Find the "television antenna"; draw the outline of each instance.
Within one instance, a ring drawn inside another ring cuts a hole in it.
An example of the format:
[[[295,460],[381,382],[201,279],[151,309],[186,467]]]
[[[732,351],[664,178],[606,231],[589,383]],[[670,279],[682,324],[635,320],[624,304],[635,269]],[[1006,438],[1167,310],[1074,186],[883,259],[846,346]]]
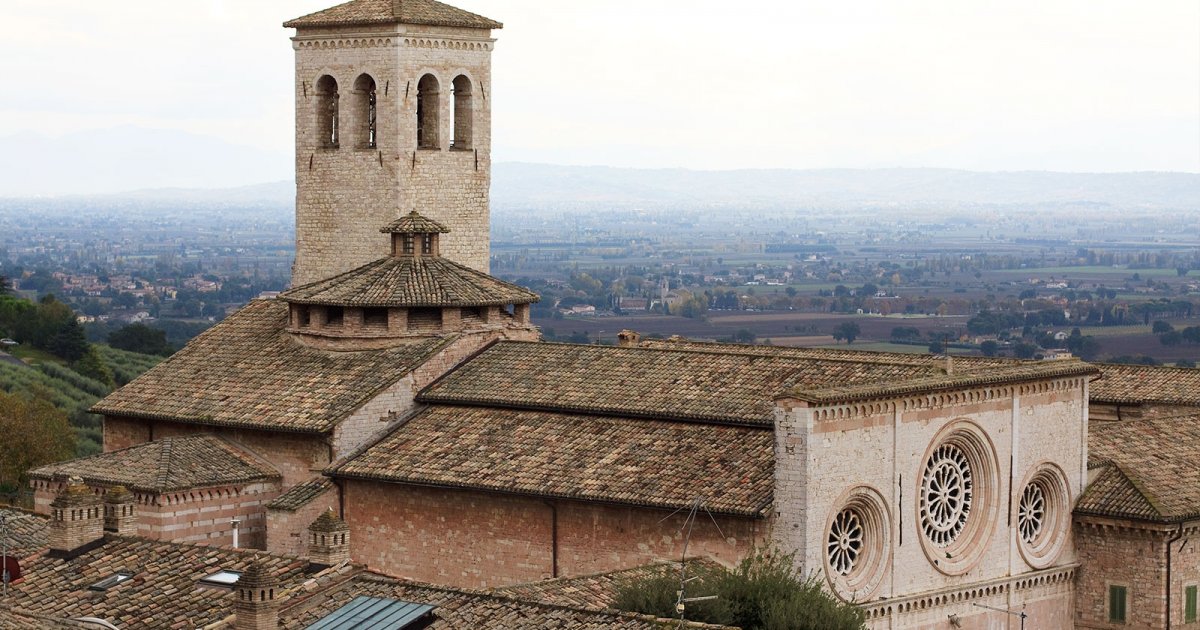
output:
[[[687,577],[687,552],[691,536],[699,511],[704,505],[706,499],[702,496],[697,496],[691,503],[688,515],[681,527],[681,533],[686,529],[680,564],[680,575],[675,610],[679,617],[679,627],[683,627],[686,619],[686,607],[689,603],[715,600],[719,596],[713,595],[688,597],[686,593],[687,586],[689,582],[698,578],[700,576]],[[724,535],[709,511],[704,507],[705,514],[707,513],[724,540]]]

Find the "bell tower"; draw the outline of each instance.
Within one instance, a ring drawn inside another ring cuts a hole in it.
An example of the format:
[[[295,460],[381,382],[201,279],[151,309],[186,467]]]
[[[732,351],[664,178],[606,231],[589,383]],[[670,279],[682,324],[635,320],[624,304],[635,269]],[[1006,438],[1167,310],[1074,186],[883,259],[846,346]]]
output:
[[[487,273],[489,264],[489,218],[492,30],[503,26],[493,20],[432,0],[355,0],[284,23],[295,30],[295,91],[296,254],[291,285],[299,286],[345,272],[389,254],[388,244],[377,237],[378,226],[389,223],[415,208],[451,229],[440,246],[444,257]]]

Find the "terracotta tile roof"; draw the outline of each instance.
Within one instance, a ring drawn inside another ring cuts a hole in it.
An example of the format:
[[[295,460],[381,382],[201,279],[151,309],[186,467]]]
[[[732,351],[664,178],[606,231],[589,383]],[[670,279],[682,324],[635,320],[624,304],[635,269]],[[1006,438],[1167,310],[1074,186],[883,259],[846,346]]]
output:
[[[838,349],[697,341],[682,338],[678,339],[646,339],[639,342],[641,347],[677,350],[690,350],[704,352],[720,352],[769,356],[851,361],[934,367],[944,366],[946,357],[929,354],[866,351],[853,349],[849,346]],[[953,356],[954,369],[976,370],[990,367],[1038,363],[1033,361],[991,357]]]
[[[536,293],[440,256],[394,257],[389,256],[336,276],[291,289],[282,293],[280,298],[294,303],[364,307],[433,307],[523,304],[537,302],[540,298]]]
[[[1052,378],[1098,374],[1098,368],[1078,360],[1056,360],[1014,365],[969,371],[957,370],[952,374],[925,376],[894,382],[866,383],[816,389],[802,386],[794,388],[789,394],[799,399],[817,404],[829,404],[951,390],[987,385],[1024,382]]]
[[[626,569],[568,578],[551,579],[496,589],[492,592],[520,599],[592,610],[612,609],[615,603],[617,591],[624,581],[659,577],[665,575],[678,576],[680,571],[680,562],[659,562]],[[721,565],[707,559],[695,558],[688,561],[688,573],[693,576],[699,571],[721,570]]]
[[[5,607],[0,607],[0,629],[9,630],[43,630],[47,628],[55,629],[70,628],[76,629],[83,628],[97,629],[99,626],[39,615],[28,614],[12,610]]]
[[[422,401],[527,408],[770,426],[773,421],[774,397],[795,387],[812,393],[845,386],[868,385],[875,387],[930,377],[938,366],[927,362],[881,360],[877,357],[853,358],[814,358],[783,353],[741,352],[738,347],[702,351],[698,349],[638,348],[502,341],[425,389],[419,397]],[[1043,370],[1048,363],[1042,362],[1029,369]],[[995,371],[979,368],[978,374]]]
[[[436,606],[432,612],[436,620],[428,627],[432,630],[568,630],[662,630],[668,627],[677,627],[678,621],[614,611],[593,611],[524,600],[492,593],[422,584],[370,573],[361,573],[338,586],[317,591],[305,598],[287,604],[281,614],[281,627],[303,628],[342,607],[358,596],[370,596]],[[681,627],[690,628],[721,628],[717,626],[689,622]]]
[[[6,506],[0,508],[0,514],[4,515],[6,519],[7,537],[6,542],[10,555],[20,558],[34,553],[47,547],[48,520],[46,516]]]
[[[220,437],[209,435],[191,435],[162,439],[96,455],[45,466],[30,471],[30,477],[47,480],[61,477],[78,476],[91,485],[121,485],[133,490],[152,492],[163,492],[188,488],[244,483],[253,481],[280,478],[280,473],[264,461],[235,447]]]
[[[91,407],[94,413],[170,420],[188,423],[315,433],[328,432],[344,417],[375,396],[377,392],[395,383],[446,343],[444,338],[424,338],[409,340],[389,349],[348,352],[322,350],[301,345],[286,332],[287,304],[277,300],[254,300],[230,317],[196,337],[181,350]]]
[[[695,497],[704,496],[709,511],[745,516],[761,516],[772,502],[774,432],[757,428],[567,414],[536,411],[436,405],[420,413],[379,441],[330,471],[335,476],[639,505],[674,509],[689,506]]]
[[[1128,404],[1151,403],[1200,406],[1200,369],[1114,364],[1097,364],[1103,377],[1091,384],[1089,395],[1093,402],[1116,404]]]
[[[449,228],[438,222],[424,216],[414,210],[379,230],[384,233],[413,234],[446,233],[450,232]]]
[[[285,22],[282,26],[300,28],[307,27],[397,23],[489,29],[502,29],[502,24],[488,18],[433,0],[352,0],[333,7]]]
[[[294,512],[319,497],[332,487],[332,482],[329,478],[321,476],[296,485],[292,487],[267,504],[268,509],[280,510]]]
[[[1089,465],[1106,467],[1086,490],[1076,506],[1076,513],[1129,518],[1162,522],[1176,522],[1200,516],[1200,446],[1200,414],[1187,417],[1154,418],[1092,426],[1089,435]]]
[[[51,558],[42,554],[28,560],[23,566],[26,578],[10,587],[7,606],[26,614],[70,618],[88,616],[101,618],[123,629],[148,628],[198,628],[221,621],[232,614],[233,594],[227,589],[199,586],[197,580],[223,569],[244,572],[256,558],[280,581],[280,591],[295,589],[313,576],[304,573],[309,562],[296,558],[269,555],[259,552],[165,542],[139,538],[108,535],[102,545],[69,561]],[[120,571],[128,571],[134,574],[131,579],[102,592],[90,591],[87,587]]]

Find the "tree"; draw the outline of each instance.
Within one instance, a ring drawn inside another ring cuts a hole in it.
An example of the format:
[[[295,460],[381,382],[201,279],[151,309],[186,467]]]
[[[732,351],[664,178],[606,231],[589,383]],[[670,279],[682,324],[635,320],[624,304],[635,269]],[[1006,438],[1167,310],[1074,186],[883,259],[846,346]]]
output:
[[[70,458],[75,454],[75,436],[65,413],[59,410],[48,401],[51,394],[47,392],[30,394],[6,393],[0,390],[0,435],[6,436],[0,442],[0,485],[11,487],[23,487],[27,472],[36,467]]]
[[[989,357],[993,357],[997,355],[999,347],[999,344],[993,340],[986,340],[980,343],[980,349],[983,355]]]
[[[172,351],[166,340],[166,332],[140,323],[135,323],[123,327],[109,334],[107,338],[109,344],[115,348],[145,354],[169,355]]]
[[[110,388],[116,387],[113,373],[93,346],[89,346],[88,350],[83,357],[76,361],[72,366],[75,371],[82,375],[93,379],[105,384]]]
[[[746,629],[781,630],[858,630],[865,627],[863,610],[839,600],[823,588],[823,580],[817,573],[806,577],[796,568],[794,555],[760,550],[753,552],[734,569],[691,565],[692,579],[687,583],[688,593],[716,595],[716,600],[689,603],[684,611],[688,620],[741,627]],[[669,571],[646,577],[628,579],[616,585],[615,608],[666,618],[678,616],[675,607],[679,585],[678,575]]]
[[[848,344],[852,344],[855,339],[861,334],[860,326],[855,322],[843,322],[836,327],[833,332],[834,339],[838,341],[845,340]]]
[[[1157,320],[1153,322],[1152,329],[1153,334],[1162,334],[1172,332],[1174,329],[1172,325],[1165,321],[1161,320]]]
[[[1015,345],[1013,349],[1016,357],[1023,359],[1030,359],[1034,357],[1037,352],[1038,348],[1036,345],[1025,342],[1022,342]]]

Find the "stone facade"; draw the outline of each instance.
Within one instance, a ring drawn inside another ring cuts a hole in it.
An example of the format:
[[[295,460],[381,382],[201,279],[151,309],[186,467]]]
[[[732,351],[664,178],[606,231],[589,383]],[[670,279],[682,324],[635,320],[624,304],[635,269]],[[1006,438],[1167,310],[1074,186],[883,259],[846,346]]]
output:
[[[979,592],[980,585],[1006,583],[1041,570],[1072,566],[1075,560],[1069,513],[1086,482],[1087,385],[1084,379],[1072,378],[1015,385],[996,386],[845,405],[812,407],[798,400],[780,400],[776,423],[776,520],[773,539],[783,547],[796,550],[805,570],[835,576],[829,586],[843,598],[869,604],[949,591]],[[974,504],[959,537],[950,545],[931,544],[922,509],[926,468],[942,444],[962,445],[960,450],[981,460],[970,465],[974,476]],[[1026,484],[1050,470],[1064,485],[1052,516],[1046,518],[1041,555],[1027,550],[1018,533],[1018,509]],[[853,510],[868,533],[854,568],[840,578],[827,547],[836,523],[845,510]],[[978,615],[971,596],[934,599],[928,618]],[[894,606],[889,614],[875,618],[873,627],[913,627]],[[1070,609],[1072,600],[1069,584],[1051,589],[1060,595],[1045,605],[1049,609]],[[1021,592],[1006,586],[988,597],[1010,597]],[[1028,596],[1040,598],[1046,593],[1033,589]]]
[[[440,248],[448,258],[486,272],[488,268],[490,166],[491,162],[491,54],[494,44],[488,29],[404,25],[302,28],[292,40],[296,56],[296,108],[297,254],[293,272],[293,287],[341,273],[388,254],[389,242],[378,237],[378,229],[413,208],[451,228]],[[435,76],[439,88],[434,98],[426,90],[427,105],[436,104],[437,148],[418,148],[417,127],[418,84],[425,75]],[[453,83],[459,75],[468,78],[470,93],[461,95],[469,102],[470,140],[452,148]],[[320,93],[319,80],[326,75],[336,80],[339,139],[337,147],[329,146],[329,99]],[[377,143],[369,147],[367,135],[367,98],[364,75],[375,81]]]
[[[1193,539],[1200,535],[1200,522],[1192,522],[1179,526],[1086,516],[1077,518],[1076,535],[1080,564],[1077,587],[1075,628],[1106,629],[1129,627],[1146,628],[1200,628],[1200,619],[1189,622],[1185,619],[1186,587],[1200,585],[1200,559]],[[1111,586],[1124,586],[1127,594],[1125,623],[1110,622],[1110,590]]]
[[[196,543],[224,546],[233,545],[232,520],[239,519],[239,545],[248,548],[265,548],[266,536],[265,504],[278,495],[281,487],[275,481],[234,486],[190,488],[182,491],[157,494],[127,491],[133,504],[132,518],[120,519],[122,527],[117,533],[138,535],[157,540]],[[41,513],[53,513],[53,502],[65,486],[62,482],[34,481],[34,511]],[[99,503],[107,488],[88,487]],[[102,512],[99,527],[103,528],[105,519]]]
[[[475,588],[496,587],[551,578],[615,570],[661,560],[678,560],[683,552],[682,526],[687,513],[675,514],[661,510],[597,504],[344,479],[346,522],[350,526],[352,560],[389,573],[428,582]],[[704,515],[695,527],[688,550],[689,556],[708,556],[730,565],[742,559],[753,544],[767,539],[766,520],[715,516],[724,538]]]
[[[313,500],[295,510],[274,509],[269,507],[266,512],[266,525],[267,533],[266,550],[273,554],[301,557],[305,555],[307,547],[306,533],[309,525],[326,510],[338,508],[338,488],[332,487]]]

